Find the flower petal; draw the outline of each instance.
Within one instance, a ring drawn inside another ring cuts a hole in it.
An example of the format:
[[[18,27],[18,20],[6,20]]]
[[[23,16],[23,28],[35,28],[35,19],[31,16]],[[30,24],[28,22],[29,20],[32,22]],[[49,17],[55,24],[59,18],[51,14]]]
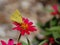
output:
[[[13,30],[21,30],[21,28],[19,27],[14,27]]]
[[[13,22],[14,25],[19,26],[20,26],[20,24],[16,22]]]
[[[2,45],[7,45],[6,42],[5,42],[1,40]]]
[[[22,43],[17,43],[17,45],[22,45]]]
[[[50,14],[55,15],[57,14],[57,12],[53,12]]]
[[[29,35],[30,34],[29,31],[25,30],[25,32]]]
[[[9,39],[8,44],[9,45],[14,45],[14,41],[11,39]]]
[[[30,20],[26,19],[25,18],[24,23],[28,23],[29,21]]]
[[[58,5],[54,5],[54,6],[51,7],[56,11],[58,11]]]
[[[21,31],[21,35],[24,35],[25,33],[25,31]]]
[[[31,25],[34,23],[30,22],[27,24]]]
[[[27,29],[32,32],[38,30],[33,26],[32,26]]]

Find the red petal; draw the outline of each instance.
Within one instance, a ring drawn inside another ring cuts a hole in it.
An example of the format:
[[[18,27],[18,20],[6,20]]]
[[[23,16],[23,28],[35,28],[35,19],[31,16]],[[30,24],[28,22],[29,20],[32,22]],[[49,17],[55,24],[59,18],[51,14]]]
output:
[[[22,45],[22,43],[17,43],[17,45]]]
[[[30,22],[27,24],[31,25],[34,23]]]
[[[30,31],[34,31],[38,30],[34,27],[30,27],[30,29],[29,27]]]
[[[25,18],[22,19],[25,20]]]
[[[54,6],[51,7],[56,11],[58,11],[58,5],[54,5]]]
[[[48,45],[48,43],[44,43],[43,45]]]
[[[57,12],[52,12],[51,14],[53,15],[57,15]]]
[[[2,45],[7,45],[5,42],[1,40]]]
[[[29,21],[30,20],[26,19],[25,18],[24,23],[28,23]]]
[[[28,34],[30,34],[29,31],[25,30],[26,34],[30,35]]]
[[[20,24],[16,22],[13,22],[14,25],[19,26],[20,26]]]
[[[11,39],[9,39],[8,44],[9,45],[14,45],[14,41]]]
[[[21,28],[20,27],[17,27],[13,28],[13,30],[21,30]]]
[[[37,30],[34,28],[29,28],[29,30],[32,32]]]
[[[24,35],[25,33],[25,31],[21,31],[21,35]]]

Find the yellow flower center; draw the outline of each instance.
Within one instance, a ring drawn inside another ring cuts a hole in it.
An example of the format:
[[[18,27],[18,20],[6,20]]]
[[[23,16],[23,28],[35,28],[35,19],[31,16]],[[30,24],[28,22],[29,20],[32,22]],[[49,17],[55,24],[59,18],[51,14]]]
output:
[[[21,28],[26,29],[28,28],[28,24],[22,23],[21,26]]]

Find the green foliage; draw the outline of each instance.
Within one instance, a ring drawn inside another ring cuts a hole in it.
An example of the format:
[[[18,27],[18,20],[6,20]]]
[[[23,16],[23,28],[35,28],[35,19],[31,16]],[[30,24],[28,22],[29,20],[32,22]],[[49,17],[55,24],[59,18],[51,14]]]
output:
[[[52,35],[56,43],[60,44],[60,41],[56,40],[56,39],[60,38],[60,25],[58,25],[58,24],[60,20],[59,21],[56,17],[52,17],[54,18],[50,20],[43,26],[40,22],[40,24],[38,23],[39,28],[43,29],[44,30],[40,33],[48,37],[50,35]],[[42,41],[42,43],[41,41],[39,45],[42,45],[45,41]],[[49,45],[51,45],[50,43]]]
[[[42,45],[48,41],[49,40],[45,40],[43,41],[38,45]]]
[[[22,42],[22,45],[28,45],[24,42]]]

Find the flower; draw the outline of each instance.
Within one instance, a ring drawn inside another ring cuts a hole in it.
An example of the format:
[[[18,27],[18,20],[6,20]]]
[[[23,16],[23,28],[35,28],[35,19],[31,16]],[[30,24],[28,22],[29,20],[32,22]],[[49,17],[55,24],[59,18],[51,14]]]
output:
[[[36,30],[35,26],[31,25],[34,23],[30,22],[29,21],[29,20],[25,18],[21,19],[24,21],[22,23],[14,22],[12,23],[17,26],[13,28],[13,30],[17,30],[20,31],[21,35],[24,35],[25,33],[29,35],[31,31],[32,32],[36,31]]]
[[[9,39],[8,44],[4,41],[2,40],[1,39],[1,44],[3,45],[14,45],[14,41],[11,39]],[[23,45],[21,43],[17,43],[16,45]]]
[[[18,43],[15,45],[22,45],[22,43]]]
[[[55,43],[54,39],[55,38],[52,37],[48,38],[48,41],[42,45],[50,45],[48,44],[54,45]]]
[[[49,40],[49,41],[52,45],[54,42],[54,38],[50,37]]]
[[[48,45],[48,43],[44,43],[43,45]]]
[[[58,5],[56,5],[52,6],[52,7],[54,11],[55,12],[51,12],[52,15],[58,15],[56,14],[60,15],[59,8],[58,10]]]

